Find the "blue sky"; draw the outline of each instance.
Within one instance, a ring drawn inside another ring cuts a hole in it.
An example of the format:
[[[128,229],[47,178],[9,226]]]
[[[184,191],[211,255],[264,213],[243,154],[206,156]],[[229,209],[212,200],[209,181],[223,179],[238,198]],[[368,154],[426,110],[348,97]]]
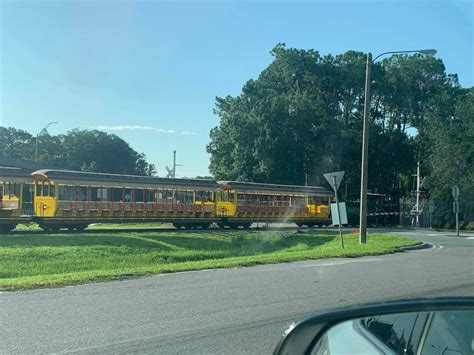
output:
[[[178,162],[185,166],[178,168],[178,176],[207,175],[209,160],[205,147],[209,140],[209,130],[219,123],[213,112],[215,96],[238,95],[242,86],[248,79],[255,78],[273,60],[269,52],[278,42],[285,42],[288,47],[313,48],[324,54],[337,54],[350,50],[370,51],[375,54],[385,51],[422,48],[436,48],[449,73],[458,73],[462,86],[473,86],[473,6],[471,1],[314,1],[310,2],[280,1],[166,1],[0,1],[1,20],[0,125],[24,129],[35,134],[48,122],[57,121],[50,129],[51,134],[64,133],[73,128],[100,128],[126,139],[134,149],[147,155],[149,161],[156,164],[160,177],[165,174],[165,165],[171,165],[173,148],[178,151]]]

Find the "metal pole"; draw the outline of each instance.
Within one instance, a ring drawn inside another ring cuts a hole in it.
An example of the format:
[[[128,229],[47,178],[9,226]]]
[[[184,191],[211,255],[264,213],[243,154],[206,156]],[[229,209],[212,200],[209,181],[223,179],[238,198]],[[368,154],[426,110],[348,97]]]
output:
[[[418,160],[417,165],[417,177],[416,196],[416,212],[415,210],[416,216],[415,214],[416,222],[415,227],[418,228],[420,227],[419,222],[420,206],[419,208],[420,189],[420,163]]]
[[[173,153],[173,176],[171,177],[175,178],[176,176],[176,150],[174,150]]]
[[[341,246],[344,250],[344,243],[342,233],[341,223],[339,206],[338,201],[337,189],[336,176],[333,176],[333,180],[335,195],[336,203],[336,207],[338,222],[339,232],[341,244]]]
[[[459,208],[458,199],[455,200],[456,222],[456,236],[459,237]]]
[[[367,56],[365,89],[364,108],[363,126],[362,149],[361,176],[360,212],[360,221],[359,225],[360,229],[359,240],[360,244],[366,244],[367,226],[367,190],[368,168],[368,140],[369,138],[368,133],[370,109],[370,88],[371,74],[372,54],[368,52]]]

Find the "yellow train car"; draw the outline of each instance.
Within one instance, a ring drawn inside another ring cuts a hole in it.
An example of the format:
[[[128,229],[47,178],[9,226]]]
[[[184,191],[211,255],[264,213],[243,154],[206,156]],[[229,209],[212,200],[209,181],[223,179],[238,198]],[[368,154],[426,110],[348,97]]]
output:
[[[257,222],[270,223],[279,222],[284,223],[293,222],[300,226],[305,225],[310,227],[316,225],[321,226],[330,224],[330,203],[333,196],[332,192],[321,187],[303,186],[283,185],[229,181],[220,181],[223,191],[217,196],[216,207],[216,216],[221,217],[221,226],[240,227],[249,227],[251,223]]]
[[[299,225],[313,226],[330,224],[329,215],[329,204],[332,196],[331,192],[320,187],[312,187],[205,180],[189,179],[177,179],[57,170],[39,170],[32,173],[34,181],[34,220],[45,230],[56,231],[62,228],[81,230],[93,223],[115,223],[148,222],[171,223],[178,228],[206,228],[215,223],[222,227],[236,228],[241,227],[247,228],[254,222],[293,222]]]
[[[4,167],[0,166],[0,232],[5,233],[13,229],[20,223],[28,223],[33,212],[33,187],[32,178],[29,171],[16,167]]]
[[[82,230],[92,223],[112,223],[153,222],[172,223],[177,227],[200,227],[205,228],[219,219],[215,216],[215,196],[222,188],[217,182],[210,180],[184,179],[174,179],[140,176],[109,174],[56,170],[39,170],[32,173],[35,183],[35,220],[46,230],[54,231],[64,227],[69,229]]]

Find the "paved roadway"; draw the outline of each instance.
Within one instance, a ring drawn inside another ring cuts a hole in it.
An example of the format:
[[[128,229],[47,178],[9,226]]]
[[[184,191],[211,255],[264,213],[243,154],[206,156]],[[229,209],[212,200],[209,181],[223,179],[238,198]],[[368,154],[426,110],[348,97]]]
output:
[[[291,321],[304,317],[314,311],[339,306],[400,298],[445,296],[449,295],[474,296],[474,238],[454,238],[438,232],[418,231],[397,231],[397,233],[434,243],[435,248],[386,255],[351,259],[341,258],[251,267],[168,274],[125,281],[0,294],[0,353],[7,353],[206,353],[250,353],[261,354],[270,353]]]

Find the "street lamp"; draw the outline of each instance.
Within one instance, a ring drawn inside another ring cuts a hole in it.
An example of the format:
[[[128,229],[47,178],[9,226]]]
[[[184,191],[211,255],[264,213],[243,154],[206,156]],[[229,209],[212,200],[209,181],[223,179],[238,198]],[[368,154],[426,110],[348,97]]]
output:
[[[434,49],[423,49],[421,50],[391,51],[382,53],[373,59],[370,52],[367,55],[365,89],[364,105],[363,128],[362,151],[361,176],[360,210],[360,220],[359,227],[360,231],[359,238],[359,244],[366,244],[367,228],[367,188],[368,166],[368,132],[370,108],[370,92],[371,70],[371,66],[376,60],[384,55],[391,54],[418,53],[429,56],[433,56],[438,52]]]
[[[43,134],[43,132],[47,132],[47,130],[51,125],[59,123],[57,122],[50,122],[36,135],[35,150],[35,162],[37,162],[38,158],[38,139],[41,134]]]

